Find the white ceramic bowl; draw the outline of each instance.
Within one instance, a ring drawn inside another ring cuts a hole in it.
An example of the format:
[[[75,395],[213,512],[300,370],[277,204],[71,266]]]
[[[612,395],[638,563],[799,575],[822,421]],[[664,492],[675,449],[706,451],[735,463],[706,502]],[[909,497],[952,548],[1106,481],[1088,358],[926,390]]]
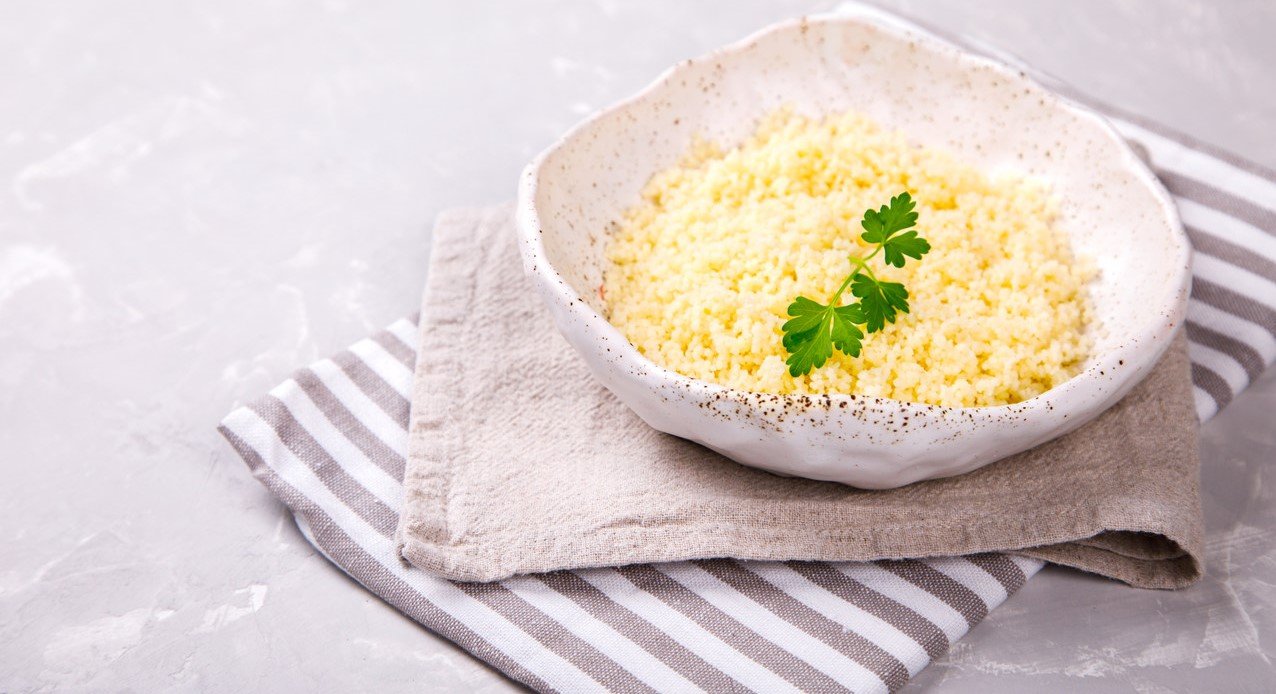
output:
[[[933,36],[867,14],[810,18],[782,23],[704,57],[679,63],[635,96],[585,120],[528,166],[520,183],[518,217],[524,266],[566,340],[580,353],[596,377],[655,429],[696,441],[739,462],[781,474],[835,481],[866,488],[890,488],[926,479],[963,473],[1066,433],[1098,415],[1129,391],[1156,363],[1184,318],[1189,284],[1190,247],[1167,192],[1101,116],[1053,94],[1014,69],[965,52]],[[724,144],[743,141],[762,117],[784,105],[810,116],[856,110],[924,145],[946,149],[989,172],[1005,167],[1047,180],[1061,200],[1060,228],[1070,236],[1075,250],[1096,260],[1101,274],[1091,287],[1097,310],[1093,355],[1079,375],[1042,395],[1012,406],[952,408],[849,395],[779,396],[745,392],[682,376],[646,360],[604,317],[599,292],[607,233],[653,174],[677,163],[697,133]]]

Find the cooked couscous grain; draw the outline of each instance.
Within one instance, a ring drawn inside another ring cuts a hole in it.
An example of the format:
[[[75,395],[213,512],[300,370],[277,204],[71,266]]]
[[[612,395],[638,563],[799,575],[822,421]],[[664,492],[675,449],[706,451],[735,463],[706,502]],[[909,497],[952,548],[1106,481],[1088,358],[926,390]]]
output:
[[[680,165],[653,177],[645,189],[642,203],[629,211],[608,244],[604,286],[610,319],[647,358],[682,374],[743,390],[771,393],[850,393],[950,406],[988,406],[1019,402],[1071,378],[1087,355],[1089,265],[1074,260],[1066,236],[1051,225],[1057,212],[1047,189],[1024,178],[988,176],[940,151],[912,146],[901,133],[887,131],[855,113],[814,120],[782,112],[768,118],[746,143],[728,151],[700,142]],[[781,328],[788,304],[800,294],[824,301],[848,273],[847,255],[865,249],[859,222],[866,208],[879,206],[906,189],[917,202],[918,230],[933,247],[922,260],[877,271],[880,277],[906,284],[912,312],[864,340],[862,356],[855,358],[836,352],[826,365],[796,379],[787,373]]]

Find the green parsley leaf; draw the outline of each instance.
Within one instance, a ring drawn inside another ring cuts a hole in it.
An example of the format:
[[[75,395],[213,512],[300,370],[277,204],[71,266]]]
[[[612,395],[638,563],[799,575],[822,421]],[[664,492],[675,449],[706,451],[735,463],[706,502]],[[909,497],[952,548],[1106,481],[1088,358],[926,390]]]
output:
[[[853,356],[859,356],[863,333],[854,323],[863,321],[857,305],[842,306],[838,307],[822,305],[806,297],[799,296],[788,308],[788,315],[793,317],[782,326],[784,334],[783,342],[790,355],[786,361],[791,375],[796,376],[808,373],[811,369],[823,366],[831,355],[834,348]]]
[[[856,323],[864,323],[864,318],[858,304],[845,305],[834,309],[835,316],[831,336],[833,346],[840,351],[852,357],[858,357],[860,353],[864,334],[856,325]]]
[[[865,319],[865,328],[868,333],[880,332],[886,322],[894,323],[898,312],[909,313],[908,293],[903,284],[894,282],[882,282],[863,274],[856,274],[851,285],[851,293],[860,299],[859,305]]]
[[[930,250],[930,245],[926,240],[918,236],[917,231],[909,231],[889,238],[882,246],[887,264],[902,268],[905,263],[904,255],[918,260]]]
[[[882,330],[887,323],[895,323],[898,313],[909,313],[908,292],[902,283],[880,281],[866,263],[881,251],[888,265],[903,267],[907,256],[918,260],[932,248],[916,231],[905,231],[916,224],[915,203],[906,190],[878,210],[866,209],[861,224],[865,230],[860,237],[877,247],[864,258],[850,257],[853,269],[826,305],[801,295],[786,308],[789,319],[782,325],[783,345],[790,355],[786,360],[791,376],[798,377],[826,364],[835,349],[857,358],[861,352],[864,335]],[[847,305],[840,305],[842,295],[849,288],[858,301]]]
[[[866,242],[877,244],[883,243],[896,233],[914,226],[919,215],[914,211],[915,204],[906,190],[899,195],[892,198],[888,206],[883,206],[878,210],[869,209],[864,214],[861,224],[865,231],[861,236]]]

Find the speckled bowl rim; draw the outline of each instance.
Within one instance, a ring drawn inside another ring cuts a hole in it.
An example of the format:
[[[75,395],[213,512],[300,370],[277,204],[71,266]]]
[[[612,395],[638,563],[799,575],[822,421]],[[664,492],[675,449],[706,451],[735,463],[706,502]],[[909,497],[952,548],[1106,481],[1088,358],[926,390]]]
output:
[[[555,294],[560,303],[594,335],[616,340],[618,356],[642,367],[638,374],[643,381],[653,377],[671,385],[750,404],[759,395],[779,398],[794,405],[808,405],[817,400],[827,403],[854,402],[863,407],[869,399],[877,408],[958,416],[977,413],[982,418],[1017,415],[1043,407],[1070,391],[1083,387],[1095,376],[1117,371],[1132,343],[1155,342],[1159,335],[1171,336],[1184,322],[1191,283],[1191,246],[1169,191],[1105,117],[1089,107],[1056,93],[1020,69],[992,57],[976,54],[922,28],[872,10],[851,13],[839,12],[809,15],[778,22],[703,55],[677,62],[636,93],[601,109],[573,126],[528,164],[521,177],[518,190],[517,226],[523,246],[525,268]],[[1068,109],[1093,123],[1118,146],[1127,165],[1155,198],[1163,211],[1171,239],[1177,243],[1179,276],[1168,279],[1147,320],[1128,343],[1105,353],[1089,356],[1090,365],[1063,383],[1021,402],[993,406],[955,407],[850,393],[806,394],[776,394],[734,388],[678,373],[647,358],[608,320],[584,301],[553,267],[545,252],[542,227],[535,203],[541,169],[549,158],[597,121],[641,101],[670,82],[686,66],[714,62],[728,55],[745,50],[771,35],[805,27],[815,23],[865,23],[910,41],[926,41],[953,60],[990,69],[1036,90],[1057,107]],[[1144,377],[1169,347],[1172,341],[1164,338],[1143,371]],[[1130,375],[1141,369],[1125,370]]]

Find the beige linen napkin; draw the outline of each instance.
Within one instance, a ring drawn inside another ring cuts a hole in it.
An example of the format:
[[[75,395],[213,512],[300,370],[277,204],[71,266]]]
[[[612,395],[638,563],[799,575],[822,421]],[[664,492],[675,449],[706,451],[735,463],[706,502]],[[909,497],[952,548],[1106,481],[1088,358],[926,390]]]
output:
[[[886,491],[863,491],[832,483],[780,477],[745,467],[692,443],[652,430],[592,378],[583,363],[560,336],[526,280],[517,252],[511,205],[445,214],[438,220],[421,321],[421,342],[412,401],[404,503],[396,537],[401,555],[418,567],[461,581],[490,581],[518,574],[573,568],[718,557],[776,560],[874,560],[1009,551],[1079,568],[1148,588],[1182,588],[1201,576],[1202,526],[1198,485],[1197,425],[1185,341],[1181,335],[1154,372],[1115,408],[1068,436],[962,476]]]

